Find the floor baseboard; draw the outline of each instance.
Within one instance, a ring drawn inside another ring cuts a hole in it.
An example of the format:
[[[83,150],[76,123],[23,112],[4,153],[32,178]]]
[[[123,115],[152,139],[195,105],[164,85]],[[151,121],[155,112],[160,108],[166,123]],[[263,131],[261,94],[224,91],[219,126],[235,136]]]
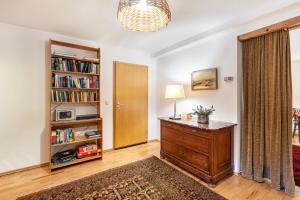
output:
[[[17,173],[26,171],[34,169],[39,168],[45,167],[49,165],[49,162],[45,162],[47,163],[43,163],[39,164],[26,167],[13,170],[12,170],[5,172],[0,173],[0,177],[9,175]],[[160,141],[158,139],[154,139],[152,140],[148,140],[147,143],[156,142]],[[104,153],[116,150],[112,148],[111,149],[107,149],[103,151]]]
[[[151,139],[153,140],[148,140],[148,143],[155,142],[159,142],[159,139]]]
[[[8,171],[6,172],[0,173],[0,177],[13,174],[26,171],[34,169],[39,168],[45,167],[49,165],[49,162],[45,162],[47,163],[43,163],[39,164],[26,167],[13,170]]]

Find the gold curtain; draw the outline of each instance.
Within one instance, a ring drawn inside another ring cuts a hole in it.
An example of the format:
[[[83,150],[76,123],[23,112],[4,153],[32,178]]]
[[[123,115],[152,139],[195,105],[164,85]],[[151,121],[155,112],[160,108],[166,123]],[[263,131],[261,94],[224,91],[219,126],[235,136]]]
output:
[[[294,195],[295,185],[292,164],[292,96],[291,73],[290,42],[288,31],[281,30],[273,33],[244,41],[242,45],[243,55],[243,107],[242,164],[242,175],[247,178],[262,182],[267,178],[271,180],[271,187],[278,189],[283,189],[290,195]]]

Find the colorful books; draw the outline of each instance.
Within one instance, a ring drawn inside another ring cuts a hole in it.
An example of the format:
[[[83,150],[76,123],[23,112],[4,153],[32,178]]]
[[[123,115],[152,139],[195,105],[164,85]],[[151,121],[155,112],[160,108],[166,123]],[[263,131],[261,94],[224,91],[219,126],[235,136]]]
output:
[[[73,128],[69,128],[67,129],[61,129],[53,130],[51,134],[51,140],[53,145],[56,144],[60,144],[67,143],[75,141],[75,135],[72,129]]]
[[[54,70],[68,72],[79,72],[84,73],[99,74],[100,70],[99,69],[99,64],[88,61],[75,61],[75,59],[70,59],[53,57],[51,59],[51,69]]]
[[[93,102],[98,101],[98,93],[96,92],[75,91],[58,91],[52,90],[52,98],[51,98],[53,103],[58,103],[69,102],[73,103],[88,102]]]
[[[94,89],[98,89],[99,87],[99,81],[97,77],[96,76],[88,77],[77,78],[70,76],[63,76],[56,74],[52,76],[52,87],[61,88],[75,88],[90,89],[90,88]]]

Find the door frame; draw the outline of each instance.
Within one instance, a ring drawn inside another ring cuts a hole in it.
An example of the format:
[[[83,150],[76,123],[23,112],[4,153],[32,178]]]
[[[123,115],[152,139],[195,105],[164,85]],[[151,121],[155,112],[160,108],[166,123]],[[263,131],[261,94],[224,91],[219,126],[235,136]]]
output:
[[[143,67],[147,67],[147,136],[149,136],[148,128],[149,124],[149,117],[148,119],[149,113],[149,72],[148,68],[149,69],[147,65],[138,64],[126,62],[118,61],[113,61],[113,106],[112,104],[113,112],[113,125],[112,129],[113,135],[113,149],[120,149],[115,147],[115,139],[116,121],[116,67],[117,63],[129,64]],[[137,145],[139,144],[133,144],[135,145],[131,145],[121,148],[124,148]],[[147,140],[148,142],[148,139]]]

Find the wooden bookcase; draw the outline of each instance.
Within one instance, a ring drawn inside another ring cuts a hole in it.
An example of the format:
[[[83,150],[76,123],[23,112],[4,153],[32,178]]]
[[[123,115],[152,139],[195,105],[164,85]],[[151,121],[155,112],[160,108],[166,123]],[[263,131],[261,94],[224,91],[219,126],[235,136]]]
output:
[[[101,69],[100,60],[101,62],[100,53],[100,48],[96,48],[75,44],[54,40],[50,39],[48,47],[49,79],[50,102],[49,115],[49,123],[50,131],[49,129],[50,141],[50,153],[49,151],[50,160],[49,165],[50,171],[60,168],[65,167],[87,161],[97,159],[102,159],[102,154],[103,150],[102,146],[103,142],[102,133],[102,119],[100,115],[100,83],[101,85],[100,74]],[[97,144],[98,151],[97,154],[88,157],[77,159],[73,161],[67,162],[62,164],[54,165],[51,159],[54,154],[58,152],[70,149],[76,149],[77,147],[89,143],[93,143]],[[59,129],[73,128],[71,130],[78,128],[84,128],[87,127],[95,127],[101,134],[101,136],[94,138],[79,137],[75,137],[75,140],[70,142],[53,144],[52,141],[52,131]],[[55,109],[61,106],[64,108],[72,107],[73,109],[77,109],[80,105],[82,109],[83,106],[92,107],[96,110],[97,118],[89,119],[75,120],[55,121]],[[98,88],[80,88],[58,87],[53,86],[52,79],[53,75],[69,76],[82,77],[97,77],[98,83]],[[58,58],[71,60],[74,64],[76,61],[93,63],[99,65],[98,73],[87,73],[75,71],[59,70],[54,70],[52,67],[52,58]],[[53,102],[52,91],[75,92],[92,92],[96,93],[97,99],[92,101],[74,102]],[[87,52],[94,55],[99,61],[85,59],[77,57],[66,56],[58,55],[53,55],[54,48],[59,48],[63,49],[65,48],[69,51],[78,51]]]

